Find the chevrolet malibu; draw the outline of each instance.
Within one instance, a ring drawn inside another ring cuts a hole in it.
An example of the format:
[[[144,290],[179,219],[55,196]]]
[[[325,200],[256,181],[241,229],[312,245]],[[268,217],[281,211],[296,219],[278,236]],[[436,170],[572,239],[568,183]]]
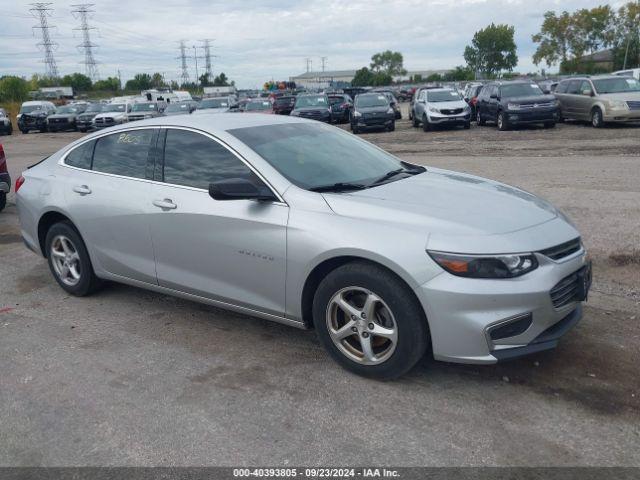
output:
[[[166,117],[114,127],[83,137],[24,172],[17,182],[16,199],[25,245],[46,258],[54,278],[66,292],[80,297],[95,292],[106,279],[173,295],[302,328],[314,328],[330,355],[345,368],[364,376],[392,379],[408,371],[426,352],[443,361],[488,364],[555,347],[560,337],[579,321],[590,284],[590,265],[578,231],[562,213],[547,202],[520,189],[474,176],[406,163],[350,133],[319,122],[285,116],[226,114]]]

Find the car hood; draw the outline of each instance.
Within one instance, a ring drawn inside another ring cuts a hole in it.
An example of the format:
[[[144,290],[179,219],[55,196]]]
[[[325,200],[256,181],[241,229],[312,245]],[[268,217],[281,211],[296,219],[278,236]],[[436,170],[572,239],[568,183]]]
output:
[[[411,177],[368,189],[347,193],[329,193],[323,194],[328,204],[337,214],[386,223],[396,223],[422,230],[429,238],[430,248],[447,251],[461,251],[467,253],[494,253],[545,248],[579,236],[577,232],[551,204],[542,199],[520,189],[486,179],[450,171],[430,168],[427,172]],[[528,229],[554,221],[559,221],[550,232],[541,235],[525,233]]]
[[[230,111],[229,107],[222,107],[220,108],[212,108],[198,109],[194,110],[193,114],[199,115],[202,114],[208,114],[225,113]]]
[[[88,113],[82,113],[78,115],[78,118],[85,119],[91,119],[100,113],[94,112],[90,112]]]
[[[53,114],[48,116],[49,119],[68,118],[67,119],[71,118],[75,118],[78,114],[72,113],[70,114]]]
[[[634,101],[640,101],[640,92],[621,92],[619,93],[615,93],[599,94],[598,97],[607,100],[612,100],[625,101],[629,100]]]
[[[429,106],[435,107],[439,109],[450,109],[465,108],[468,104],[463,100],[452,100],[454,101],[438,102],[429,102]]]
[[[128,113],[124,112],[103,112],[105,113],[100,113],[93,117],[94,119],[105,118],[119,118],[126,117]]]

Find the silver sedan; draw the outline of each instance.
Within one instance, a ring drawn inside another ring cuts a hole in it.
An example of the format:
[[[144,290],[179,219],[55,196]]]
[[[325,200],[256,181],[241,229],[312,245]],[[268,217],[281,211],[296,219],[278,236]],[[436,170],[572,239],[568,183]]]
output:
[[[89,134],[25,171],[17,183],[17,203],[25,245],[47,259],[55,281],[67,292],[81,296],[93,293],[107,280],[174,295],[303,328],[314,328],[330,354],[347,369],[373,378],[394,378],[408,371],[427,352],[438,360],[487,364],[555,347],[560,337],[579,321],[592,272],[578,232],[566,216],[544,200],[519,189],[474,176],[409,164],[338,128],[313,121],[283,116],[223,114],[156,118]]]

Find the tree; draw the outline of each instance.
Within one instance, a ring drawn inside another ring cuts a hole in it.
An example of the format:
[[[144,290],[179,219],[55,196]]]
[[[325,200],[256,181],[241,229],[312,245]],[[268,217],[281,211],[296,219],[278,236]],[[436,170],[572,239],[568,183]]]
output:
[[[108,77],[107,79],[101,80],[96,81],[93,85],[93,89],[96,91],[107,91],[116,92],[120,90],[120,80],[116,77]]]
[[[150,75],[145,73],[140,74],[136,74],[133,79],[127,81],[125,85],[125,90],[138,90],[140,91],[150,89],[152,85],[151,82],[152,79]]]
[[[427,82],[439,82],[443,80],[443,76],[438,73],[434,73],[427,76],[426,81]]]
[[[219,75],[214,78],[213,82],[213,86],[229,86],[229,84],[227,76],[222,72]]]
[[[357,70],[351,83],[352,86],[357,87],[371,86],[373,84],[373,80],[374,74],[366,67],[364,67],[358,70]]]
[[[7,102],[20,102],[26,100],[29,90],[29,84],[25,79],[15,76],[4,76],[0,78],[0,101]]]
[[[612,45],[612,49],[614,58],[614,69],[623,69],[640,67],[640,2],[629,2],[618,9]]]
[[[373,74],[371,86],[386,86],[391,85],[393,81],[393,77],[389,73],[385,72],[379,72]]]
[[[610,6],[606,5],[587,9],[580,9],[573,14],[572,19],[573,34],[571,38],[572,42],[572,50],[575,57],[582,56],[585,52],[592,53],[602,48],[609,46],[613,42],[615,15]]]
[[[69,86],[73,88],[74,92],[86,92],[91,90],[92,86],[92,82],[90,78],[83,74],[79,73],[75,73],[63,76],[59,83],[62,86]]]
[[[515,27],[504,24],[498,25],[492,24],[474,34],[472,45],[466,47],[464,53],[464,57],[468,67],[474,71],[481,72],[484,76],[489,77],[494,76],[504,70],[511,71],[517,65],[518,59],[516,52],[516,45],[514,39]]]
[[[212,82],[210,81],[209,74],[207,73],[203,73],[199,78],[201,86],[205,87],[206,86],[211,86]]]
[[[572,18],[570,14],[565,11],[558,17],[553,11],[547,11],[544,15],[544,20],[540,32],[532,36],[532,41],[539,44],[536,51],[533,56],[533,60],[534,64],[539,65],[544,60],[548,67],[554,64],[561,63],[566,63],[568,59],[574,33],[571,27],[572,23]]]
[[[406,71],[403,67],[403,55],[399,52],[393,52],[389,50],[383,52],[374,54],[371,58],[371,62],[370,67],[375,73],[379,73],[383,72],[392,77],[396,76],[405,75]]]
[[[475,72],[471,69],[467,67],[461,66],[456,66],[453,70],[446,73],[443,75],[445,81],[467,81],[475,79]]]
[[[152,88],[162,88],[166,85],[165,84],[164,78],[162,74],[158,72],[155,72],[151,77],[151,84]]]

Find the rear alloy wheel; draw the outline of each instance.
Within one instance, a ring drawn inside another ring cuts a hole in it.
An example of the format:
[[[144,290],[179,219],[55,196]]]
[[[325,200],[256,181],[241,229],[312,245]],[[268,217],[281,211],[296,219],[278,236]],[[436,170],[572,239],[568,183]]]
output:
[[[476,119],[477,125],[482,126],[483,126],[487,123],[486,122],[482,117],[481,113],[479,109],[477,109],[476,112]]]
[[[591,122],[593,127],[596,128],[601,128],[604,124],[602,112],[600,108],[596,107],[592,110],[591,115]]]
[[[60,222],[52,226],[47,233],[45,242],[47,258],[51,272],[60,286],[69,293],[76,296],[85,296],[91,294],[101,286],[102,281],[95,276],[87,250],[80,236],[73,226],[67,222]]]
[[[396,378],[411,369],[425,353],[429,340],[428,330],[421,306],[406,285],[390,272],[373,264],[362,262],[351,262],[329,273],[320,284],[313,300],[313,316],[315,328],[322,343],[336,361],[352,372],[373,378],[384,379]]]
[[[499,112],[497,118],[497,126],[500,131],[504,131],[509,129],[509,126],[506,118],[504,113],[503,112]]]

